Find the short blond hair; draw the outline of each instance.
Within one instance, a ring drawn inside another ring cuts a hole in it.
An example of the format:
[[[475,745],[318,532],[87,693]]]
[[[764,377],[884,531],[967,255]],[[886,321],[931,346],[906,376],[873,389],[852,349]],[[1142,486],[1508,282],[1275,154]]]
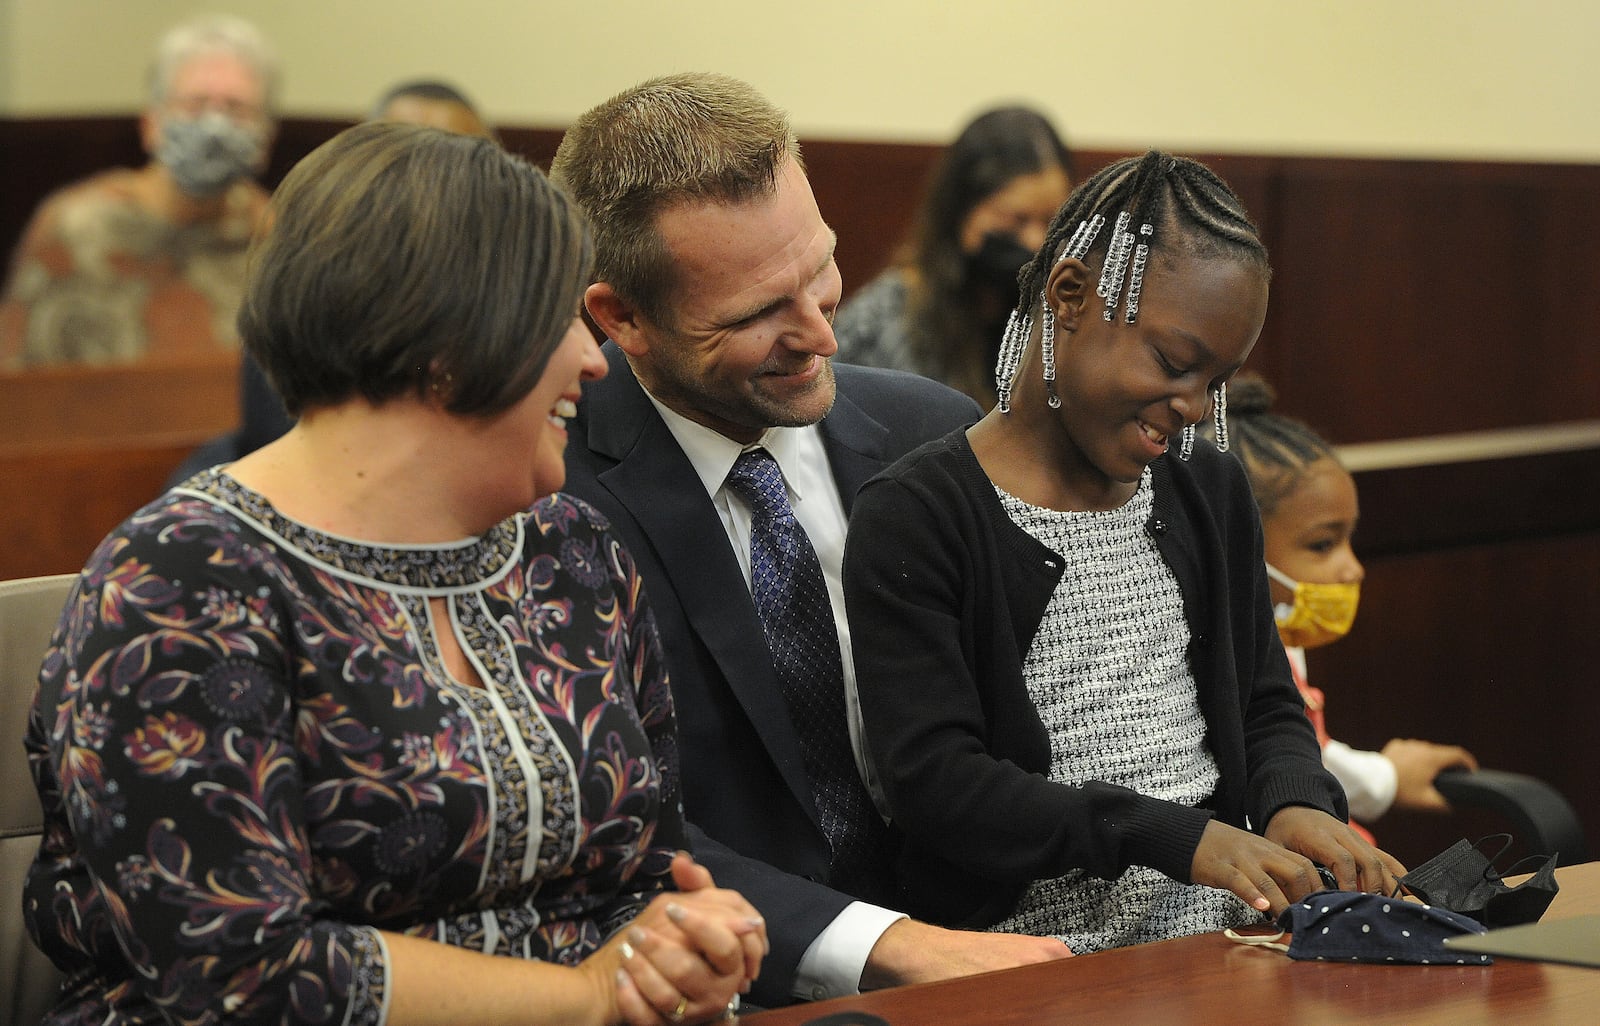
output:
[[[673,281],[671,262],[656,226],[661,211],[682,202],[736,203],[776,193],[778,174],[789,161],[800,163],[800,149],[786,114],[744,81],[713,73],[685,73],[651,79],[613,97],[580,116],[567,131],[553,161],[550,175],[584,208],[596,238],[596,279],[608,283],[618,295],[657,321],[669,322],[666,298]]]

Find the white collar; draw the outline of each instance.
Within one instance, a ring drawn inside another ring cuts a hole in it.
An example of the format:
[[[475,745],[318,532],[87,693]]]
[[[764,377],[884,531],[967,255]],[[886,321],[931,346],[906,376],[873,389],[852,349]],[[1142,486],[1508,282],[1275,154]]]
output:
[[[646,389],[645,393],[662,417],[664,422],[693,467],[708,495],[715,497],[722,488],[734,463],[745,450],[760,447],[767,449],[782,470],[786,486],[795,500],[803,498],[798,485],[806,476],[797,472],[802,450],[802,432],[816,432],[817,426],[768,428],[757,441],[748,445],[733,440],[672,410]]]

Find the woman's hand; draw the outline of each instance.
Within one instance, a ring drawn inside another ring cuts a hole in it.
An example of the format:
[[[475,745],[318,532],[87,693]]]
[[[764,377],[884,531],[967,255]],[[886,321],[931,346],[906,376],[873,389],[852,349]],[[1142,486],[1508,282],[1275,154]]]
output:
[[[1206,826],[1191,862],[1191,878],[1194,882],[1228,890],[1253,907],[1276,916],[1292,901],[1323,888],[1323,884],[1311,860],[1287,848],[1275,839],[1264,838],[1213,819]]]
[[[710,871],[696,862],[688,852],[679,852],[670,866],[674,882],[681,894],[697,894],[699,899],[722,907],[735,917],[733,921],[734,933],[740,938],[746,983],[752,983],[757,976],[763,959],[770,949],[764,922],[758,911],[738,892],[716,887]],[[733,972],[735,967],[729,965],[726,971]]]
[[[1397,877],[1405,875],[1405,867],[1391,856],[1375,848],[1345,823],[1322,811],[1304,806],[1290,806],[1282,809],[1273,816],[1265,832],[1267,838],[1324,866],[1333,874],[1338,888],[1342,890],[1392,894],[1397,886]]]
[[[615,989],[618,1010],[622,1020],[634,1026],[699,1022],[722,1017],[737,994],[748,991],[767,949],[765,926],[755,909],[735,892],[715,887],[709,872],[682,853],[673,861],[672,873],[679,892],[657,896],[634,922],[590,959],[615,966]]]

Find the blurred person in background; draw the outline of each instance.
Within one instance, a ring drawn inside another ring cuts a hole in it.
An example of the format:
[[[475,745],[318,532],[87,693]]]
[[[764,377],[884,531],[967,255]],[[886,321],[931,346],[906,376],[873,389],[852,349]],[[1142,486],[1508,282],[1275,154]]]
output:
[[[43,202],[23,233],[0,304],[0,367],[66,363],[123,364],[145,358],[239,349],[235,320],[244,281],[244,256],[252,231],[266,210],[267,193],[253,178],[265,168],[274,134],[273,108],[278,76],[276,56],[257,28],[238,18],[211,15],[177,25],[160,39],[150,78],[149,102],[140,119],[140,138],[150,161],[140,169],[110,169],[56,191]]]
[[[995,405],[993,375],[1001,334],[1017,296],[1017,273],[1044,241],[1048,224],[1072,189],[1071,155],[1050,122],[1033,109],[1014,106],[989,110],[966,126],[937,165],[919,210],[912,235],[895,263],[842,305],[834,324],[839,361],[908,370],[939,380],[970,395],[985,411]]]
[[[1362,751],[1331,737],[1325,721],[1325,694],[1308,681],[1306,651],[1336,642],[1352,628],[1365,571],[1351,544],[1360,518],[1355,481],[1327,440],[1301,421],[1271,411],[1277,395],[1259,375],[1240,374],[1230,388],[1231,444],[1249,477],[1261,513],[1266,561],[1278,630],[1286,648],[1295,681],[1321,745],[1324,765],[1339,781],[1346,794],[1353,827],[1371,839],[1365,828],[1395,807],[1428,812],[1448,812],[1449,803],[1433,782],[1444,769],[1478,769],[1476,757],[1460,746],[1407,738],[1392,738],[1378,751]]]
[[[239,384],[241,421],[237,430],[213,439],[196,449],[168,478],[168,486],[180,483],[198,471],[241,458],[283,435],[293,425],[280,399],[253,358],[246,354],[241,362]],[[368,112],[367,121],[390,121],[416,124],[464,135],[498,141],[466,95],[448,83],[434,80],[407,80],[385,91]]]
[[[460,134],[495,139],[494,133],[482,117],[476,106],[461,90],[443,80],[407,80],[388,89],[372,107],[367,120],[396,121],[422,125]]]

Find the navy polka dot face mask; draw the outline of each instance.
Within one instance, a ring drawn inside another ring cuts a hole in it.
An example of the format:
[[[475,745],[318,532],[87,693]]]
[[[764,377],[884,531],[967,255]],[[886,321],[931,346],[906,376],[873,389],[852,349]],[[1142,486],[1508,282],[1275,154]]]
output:
[[[1279,933],[1262,936],[1243,935],[1229,929],[1225,935],[1238,942],[1284,951],[1292,959],[1419,965],[1491,965],[1491,956],[1451,951],[1442,944],[1445,937],[1486,932],[1483,924],[1445,909],[1378,894],[1334,890],[1318,892],[1290,905],[1278,918]],[[1289,944],[1281,943],[1285,933],[1289,934]]]

